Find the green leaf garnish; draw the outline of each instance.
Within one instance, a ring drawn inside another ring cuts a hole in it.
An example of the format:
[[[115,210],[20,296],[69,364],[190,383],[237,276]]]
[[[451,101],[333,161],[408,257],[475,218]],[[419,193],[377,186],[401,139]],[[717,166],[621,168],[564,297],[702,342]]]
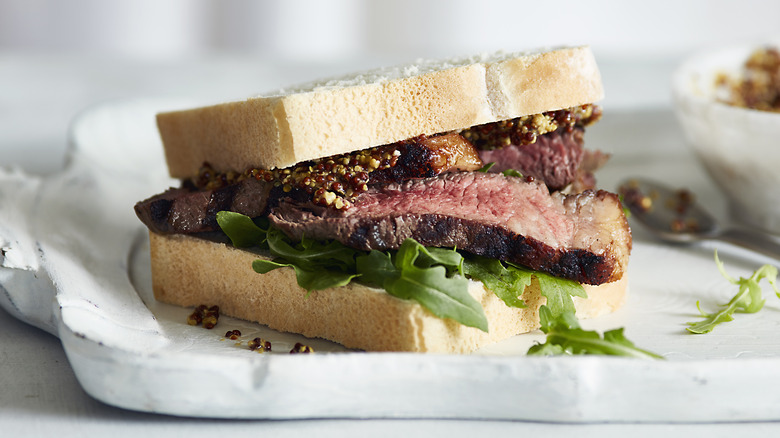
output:
[[[707,313],[702,310],[698,300],[697,307],[704,320],[696,322],[689,322],[687,329],[690,333],[699,334],[709,333],[719,324],[733,320],[733,314],[737,312],[746,313],[755,313],[763,308],[765,301],[762,296],[762,290],[759,284],[761,280],[766,279],[775,291],[776,295],[780,298],[780,292],[777,287],[776,282],[778,272],[776,267],[767,264],[759,268],[748,278],[741,277],[736,279],[727,274],[723,264],[715,251],[715,262],[722,276],[739,288],[737,294],[717,312]]]
[[[249,217],[245,215],[229,211],[219,211],[216,215],[217,223],[230,240],[235,247],[240,248],[252,246],[265,246],[266,234],[268,230],[267,224],[261,224],[265,227],[259,225]]]
[[[564,280],[544,273],[536,272],[534,274],[539,282],[542,295],[546,297],[546,304],[541,306],[539,310],[541,330],[547,335],[545,343],[532,346],[526,354],[533,355],[561,355],[566,354],[573,355],[590,354],[623,356],[641,358],[652,358],[657,359],[662,357],[654,353],[638,348],[623,335],[623,328],[611,330],[604,333],[603,338],[596,332],[582,329],[575,314],[576,311],[572,296],[587,298],[587,294],[581,284],[568,280]]]
[[[343,245],[336,241],[323,242],[310,239],[304,237],[300,242],[294,244],[278,229],[269,226],[266,240],[272,254],[288,263],[310,270],[315,267],[335,268],[344,271],[354,270],[356,251]]]
[[[404,254],[416,254],[414,257],[414,264],[419,267],[428,267],[438,265],[444,266],[448,272],[459,272],[463,257],[460,253],[453,249],[430,247],[426,247],[420,244],[413,239],[408,239],[402,243],[398,252],[400,257],[408,257]]]
[[[522,173],[514,169],[508,169],[500,173],[502,173],[505,176],[519,177],[523,177]],[[487,173],[496,163],[494,162],[489,162],[482,167],[475,172]]]
[[[372,250],[367,254],[356,257],[356,270],[361,273],[361,283],[378,288],[383,288],[386,281],[396,278],[398,274],[390,253],[376,250]]]
[[[481,281],[487,288],[495,293],[498,297],[502,299],[507,306],[519,308],[527,307],[521,297],[526,287],[531,284],[532,278],[534,274],[531,270],[519,269],[511,265],[507,266],[499,260],[473,255],[464,258],[463,267],[463,273],[474,279]]]
[[[481,168],[475,171],[478,172],[487,173],[496,163],[494,162],[490,162],[486,164]]]
[[[501,173],[505,176],[512,177],[523,177],[522,173],[514,169],[508,169],[504,171]]]
[[[297,283],[301,287],[308,291],[317,290],[321,290],[334,287],[344,286],[350,283],[357,275],[328,269],[320,267],[315,267],[311,269],[306,269],[292,263],[281,263],[268,260],[258,259],[252,262],[252,268],[258,273],[263,274],[282,267],[291,267],[295,270]]]
[[[388,293],[399,298],[413,299],[421,304],[437,316],[443,318],[451,318],[465,325],[478,328],[483,331],[488,332],[488,325],[487,318],[479,302],[474,299],[468,292],[468,280],[462,275],[448,275],[448,267],[440,264],[431,265],[431,251],[412,239],[408,239],[403,242],[396,255],[394,263],[397,270],[397,276],[392,276],[386,279],[383,286]],[[423,266],[416,265],[419,258]],[[450,271],[457,266],[449,265]],[[437,251],[433,251],[438,255],[442,255]]]
[[[391,252],[372,251],[357,258],[357,270],[362,276],[357,280],[365,284],[383,288],[391,295],[404,299],[414,299],[434,314],[442,318],[451,318],[465,325],[488,331],[487,319],[481,306],[468,292],[468,280],[458,272],[463,257],[456,251],[438,248],[427,248],[412,239],[406,239],[397,251]]]
[[[567,280],[552,276],[548,274],[539,272],[534,274],[540,283],[540,288],[542,295],[546,297],[546,305],[552,314],[552,318],[557,318],[562,315],[571,314],[572,316],[576,313],[572,296],[587,298],[587,294],[581,284],[571,280]]]
[[[542,331],[548,336],[545,343],[532,346],[528,351],[527,355],[559,355],[564,354],[575,355],[592,354],[621,356],[648,359],[663,359],[659,355],[639,348],[626,338],[622,328],[606,331],[602,338],[597,332],[585,330],[580,327],[576,317],[573,312],[566,312],[556,317],[547,306],[543,305],[539,309]]]

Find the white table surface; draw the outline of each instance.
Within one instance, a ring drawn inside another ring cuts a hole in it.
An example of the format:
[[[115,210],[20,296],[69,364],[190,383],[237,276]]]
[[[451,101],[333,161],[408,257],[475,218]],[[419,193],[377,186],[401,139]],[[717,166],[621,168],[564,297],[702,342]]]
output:
[[[126,411],[105,405],[89,397],[78,385],[58,338],[17,320],[0,310],[0,436],[110,436],[117,437],[146,435],[161,436],[267,436],[470,436],[509,435],[552,436],[576,434],[580,436],[688,436],[749,434],[753,436],[776,435],[780,430],[780,423],[681,424],[554,424],[499,421],[416,420],[377,420],[233,421],[178,418]],[[209,101],[236,98],[315,78],[375,64],[376,59],[317,66],[293,66],[236,56],[224,56],[179,62],[146,60],[142,61],[115,60],[69,55],[31,55],[0,52],[0,167],[17,166],[33,174],[51,173],[61,167],[66,145],[68,123],[76,113],[94,103],[112,99],[143,96],[197,96]],[[668,79],[677,59],[657,59],[638,62],[630,60],[600,60],[608,97],[603,103],[607,111],[621,108],[669,107]]]

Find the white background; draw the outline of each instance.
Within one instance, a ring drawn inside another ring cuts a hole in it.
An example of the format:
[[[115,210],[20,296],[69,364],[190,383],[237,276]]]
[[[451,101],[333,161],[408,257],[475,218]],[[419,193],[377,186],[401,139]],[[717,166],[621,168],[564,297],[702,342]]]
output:
[[[673,70],[684,57],[701,49],[736,42],[758,42],[779,36],[780,3],[763,0],[656,0],[651,2],[591,0],[525,1],[420,1],[296,0],[283,2],[231,0],[0,0],[0,168],[16,166],[38,175],[58,170],[65,159],[68,124],[82,109],[101,102],[137,97],[193,96],[216,100],[238,98],[323,76],[419,58],[468,54],[497,50],[521,50],[544,46],[590,44],[601,66],[606,90],[605,115],[623,109],[670,108],[668,81]],[[547,436],[558,434],[589,436],[626,436],[749,434],[777,432],[776,424],[728,425],[703,429],[696,426],[656,425],[639,428],[629,425],[552,425],[503,422],[403,421],[216,422],[180,419],[127,412],[95,402],[80,389],[57,339],[0,313],[0,436],[134,436],[148,434],[192,436],[203,431],[209,434],[310,436],[325,432],[329,435],[386,436],[436,434],[480,436],[489,434]]]
[[[636,1],[580,0],[539,1],[401,0],[385,1],[329,0],[254,1],[250,0],[69,0],[1,0],[0,5],[0,48],[7,50],[84,51],[116,56],[175,58],[224,51],[239,51],[260,57],[281,57],[297,60],[350,58],[367,55],[434,56],[562,44],[589,44],[604,55],[653,55],[685,52],[708,45],[747,39],[757,40],[777,33],[780,3],[763,0],[675,0]]]

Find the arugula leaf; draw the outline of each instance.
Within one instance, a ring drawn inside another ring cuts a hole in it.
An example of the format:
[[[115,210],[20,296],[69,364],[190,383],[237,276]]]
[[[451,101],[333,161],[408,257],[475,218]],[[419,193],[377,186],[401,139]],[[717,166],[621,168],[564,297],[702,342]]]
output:
[[[575,355],[588,354],[611,355],[650,359],[662,359],[660,355],[638,348],[623,335],[624,328],[619,328],[605,332],[602,338],[596,331],[588,331],[581,328],[573,312],[566,312],[556,317],[547,306],[543,305],[539,309],[542,331],[548,335],[545,343],[532,346],[528,351],[527,355],[555,355],[566,354]]]
[[[540,285],[541,294],[547,298],[547,307],[552,313],[554,317],[569,312],[573,314],[575,310],[572,296],[587,298],[587,294],[581,284],[575,281],[556,277],[542,272],[535,271],[515,265],[484,257],[474,255],[464,258],[463,269],[466,275],[482,282],[510,307],[527,307],[521,298],[526,287],[531,284],[533,277],[537,278]]]
[[[778,272],[776,267],[769,265],[764,265],[756,270],[751,277],[735,279],[726,273],[725,268],[715,251],[715,262],[722,276],[731,283],[739,287],[737,294],[726,304],[722,305],[722,309],[713,313],[706,313],[701,308],[699,300],[696,305],[704,320],[696,322],[689,322],[687,329],[690,333],[699,334],[709,333],[718,325],[724,322],[732,321],[734,312],[755,313],[763,308],[765,301],[762,297],[762,290],[759,284],[761,280],[766,279],[770,284],[779,298],[780,292],[776,284]]]
[[[465,325],[488,331],[487,319],[481,306],[468,292],[468,280],[458,272],[463,258],[457,251],[438,248],[427,248],[412,239],[407,239],[402,244],[398,251],[392,254],[374,250],[356,259],[356,267],[361,276],[357,281],[372,286],[384,288],[387,293],[402,299],[414,299],[438,317],[453,319]]]
[[[541,330],[547,335],[545,343],[532,346],[526,354],[533,355],[592,354],[626,356],[630,357],[658,359],[662,357],[654,353],[638,348],[623,335],[623,328],[611,330],[604,333],[603,338],[596,332],[582,329],[576,317],[573,296],[587,298],[587,294],[581,284],[573,281],[560,279],[545,273],[534,272],[534,276],[538,279],[542,295],[546,297],[546,304],[541,306],[539,310]]]
[[[568,354],[564,347],[560,344],[554,343],[548,341],[542,344],[538,343],[529,348],[526,354],[529,356],[556,356]]]
[[[267,231],[268,231],[267,218],[265,221],[264,228],[260,226],[249,217],[242,214],[229,211],[219,211],[216,215],[216,219],[219,226],[231,241],[234,246],[238,248],[253,246],[263,246],[268,247],[265,243]]]
[[[419,252],[415,261],[415,265],[419,267],[428,267],[436,265],[442,265],[450,272],[460,269],[463,257],[460,253],[453,249],[430,247],[426,247],[411,239],[406,239],[399,249],[399,253],[404,250],[404,245],[412,246],[416,247]]]
[[[270,251],[275,256],[274,260],[256,259],[251,266],[258,273],[266,273],[278,268],[287,267],[295,268],[297,284],[308,291],[319,290],[347,285],[359,275],[355,272],[355,251],[342,245],[338,242],[320,243],[307,238],[294,245],[288,242],[282,232],[272,227],[267,230],[267,243]]]
[[[570,280],[563,279],[541,272],[535,272],[534,275],[539,281],[542,295],[546,297],[546,306],[551,313],[553,318],[557,318],[562,315],[570,314],[573,316],[575,313],[574,303],[571,297],[575,296],[583,298],[587,298],[587,294],[580,283]]]
[[[487,173],[496,163],[494,162],[490,162],[486,164],[481,168],[475,171],[478,172]]]
[[[532,271],[518,268],[512,265],[507,266],[499,260],[475,255],[471,255],[464,258],[463,267],[464,274],[483,283],[489,289],[502,299],[507,306],[518,308],[524,308],[527,306],[521,298],[522,294],[527,286],[531,284],[532,278],[534,274]]]
[[[406,239],[392,258],[396,273],[387,273],[388,265],[382,260],[383,266],[380,275],[372,271],[374,278],[383,277],[382,287],[391,295],[404,299],[414,299],[438,317],[454,319],[462,324],[488,332],[487,318],[481,305],[468,293],[468,280],[457,272],[449,276],[448,271],[454,271],[459,267],[462,256],[455,251],[424,247],[413,239]]]
[[[462,276],[447,277],[444,266],[438,266],[426,269],[422,269],[409,265],[402,269],[400,277],[385,283],[385,289],[389,293],[400,298],[414,299],[440,318],[451,318],[467,326],[475,327],[483,331],[488,332],[488,325],[487,318],[481,305],[468,292],[468,280]]]
[[[311,270],[314,266],[338,269],[343,271],[354,270],[356,251],[343,245],[337,241],[322,242],[304,237],[298,244],[291,244],[285,235],[278,229],[270,227],[267,233],[267,243],[272,254],[284,260],[288,263]]]
[[[522,173],[514,169],[508,169],[501,172],[504,176],[523,177]],[[496,163],[494,162],[489,162],[482,167],[475,172],[487,173]]]
[[[399,274],[393,262],[390,254],[386,252],[376,250],[372,250],[367,254],[356,257],[356,270],[361,273],[360,282],[367,285],[379,288],[383,288],[386,281],[397,278]]]
[[[344,286],[350,283],[357,275],[323,268],[305,269],[293,263],[282,263],[268,260],[258,259],[252,262],[253,270],[258,273],[263,274],[282,267],[292,267],[296,273],[297,284],[308,291]]]

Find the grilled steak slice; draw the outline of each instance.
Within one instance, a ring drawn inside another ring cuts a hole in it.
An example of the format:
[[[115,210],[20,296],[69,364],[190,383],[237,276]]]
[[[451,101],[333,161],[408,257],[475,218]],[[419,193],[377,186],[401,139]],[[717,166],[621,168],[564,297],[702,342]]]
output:
[[[535,142],[527,145],[517,145],[513,144],[497,149],[479,151],[481,159],[486,163],[495,162],[490,172],[502,172],[508,169],[514,169],[526,176],[530,176],[545,182],[551,191],[560,190],[576,181],[584,155],[583,140],[583,129],[574,129],[569,132],[563,129],[539,136]]]
[[[271,222],[292,238],[334,239],[354,248],[365,249],[396,249],[407,238],[413,238],[425,246],[454,247],[473,253],[514,263],[583,283],[600,284],[620,279],[626,269],[631,246],[631,233],[616,195],[603,191],[589,191],[576,195],[550,194],[545,185],[538,181],[528,182],[522,178],[476,172],[462,172],[375,188],[361,194],[350,210],[338,211],[284,200],[270,213]]]
[[[135,211],[140,220],[152,231],[162,234],[170,234],[175,233],[186,234],[219,230],[215,215],[218,211],[229,210],[241,213],[252,217],[264,214],[267,210],[267,205],[273,184],[249,178],[237,183],[210,191],[196,190],[187,187],[173,188],[136,204]]]

